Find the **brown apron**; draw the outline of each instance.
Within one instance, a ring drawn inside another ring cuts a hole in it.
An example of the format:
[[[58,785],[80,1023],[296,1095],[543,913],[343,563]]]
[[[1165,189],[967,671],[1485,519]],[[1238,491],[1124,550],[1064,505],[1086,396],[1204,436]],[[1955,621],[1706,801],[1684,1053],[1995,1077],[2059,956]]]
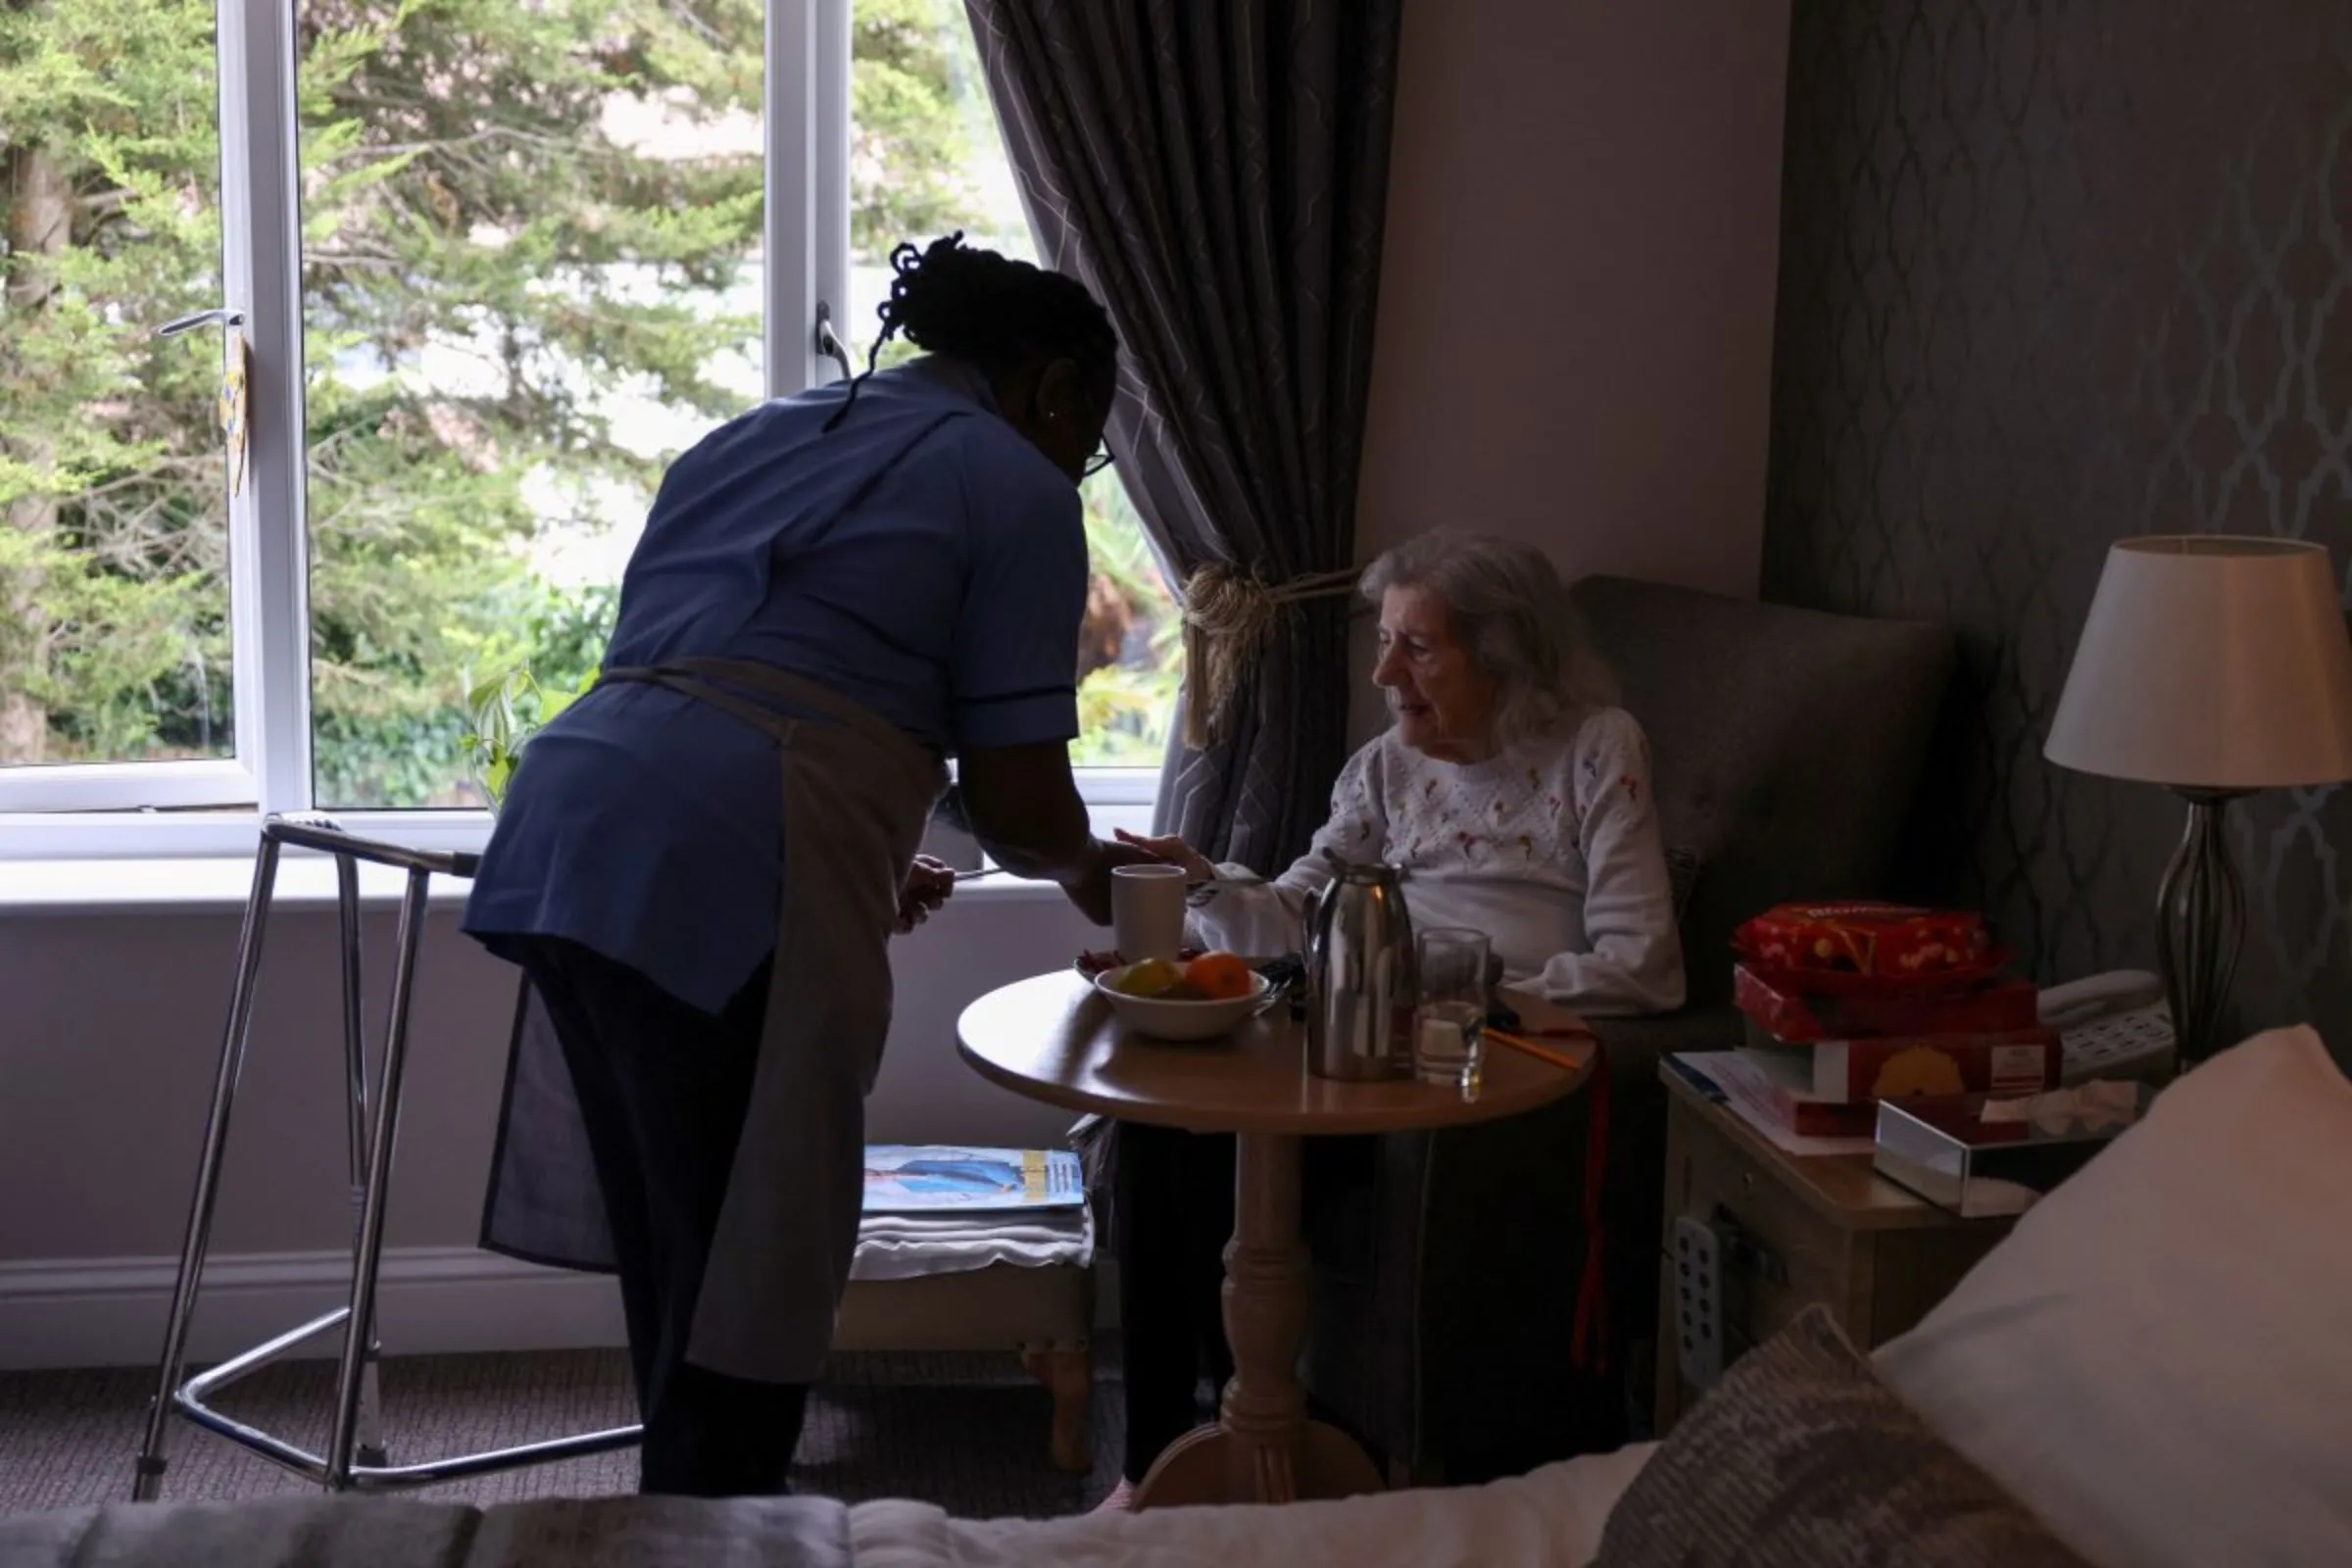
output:
[[[832,691],[770,666],[737,660],[685,659],[654,668],[608,670],[603,679],[662,685],[724,710],[774,738],[781,774],[781,906],[764,1028],[744,1122],[686,1352],[694,1363],[731,1376],[780,1383],[812,1382],[827,1350],[855,1249],[862,1201],[863,1103],[877,1073],[893,1010],[889,951],[901,887],[947,779],[942,759],[892,724]],[[526,981],[517,1016],[483,1228],[484,1247],[563,1267],[612,1270],[614,1257],[583,1122],[553,1026]],[[746,691],[824,716],[800,720],[742,694]]]

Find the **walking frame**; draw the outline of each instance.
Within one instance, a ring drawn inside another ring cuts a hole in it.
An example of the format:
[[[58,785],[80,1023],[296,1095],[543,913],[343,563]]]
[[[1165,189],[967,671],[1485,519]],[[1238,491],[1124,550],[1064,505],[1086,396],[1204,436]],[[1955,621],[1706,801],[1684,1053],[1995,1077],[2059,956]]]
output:
[[[416,962],[432,876],[473,877],[479,857],[466,853],[419,851],[356,837],[322,814],[299,813],[266,818],[239,940],[230,1004],[158,1374],[133,1480],[133,1501],[155,1500],[168,1468],[166,1433],[175,1414],[332,1492],[402,1490],[622,1448],[640,1441],[640,1426],[617,1427],[499,1449],[393,1465],[381,1432],[375,1310],[384,1223],[404,1075]],[[282,849],[328,853],[336,862],[346,1070],[350,1200],[356,1213],[349,1302],[182,1382],[186,1344],[209,1246],[220,1174],[251,1023],[258,971]],[[339,1329],[342,1334],[331,1424],[323,1456],[213,1408],[214,1394],[316,1338]],[[360,861],[407,872],[371,1125],[363,1016],[359,876]]]

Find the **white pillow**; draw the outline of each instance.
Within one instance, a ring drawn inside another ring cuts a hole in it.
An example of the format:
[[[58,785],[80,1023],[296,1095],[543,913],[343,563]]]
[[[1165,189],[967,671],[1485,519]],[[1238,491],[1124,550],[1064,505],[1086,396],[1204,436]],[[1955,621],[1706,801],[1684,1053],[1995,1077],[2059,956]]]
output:
[[[1918,1328],[1881,1348],[1874,1358],[1884,1378],[1948,1442],[1989,1473],[2096,1568],[2248,1568],[2276,1564],[2352,1564],[2352,1088],[2309,1027],[2270,1031],[2219,1054],[2161,1093],[2145,1120],[2024,1215],[2017,1227]]]

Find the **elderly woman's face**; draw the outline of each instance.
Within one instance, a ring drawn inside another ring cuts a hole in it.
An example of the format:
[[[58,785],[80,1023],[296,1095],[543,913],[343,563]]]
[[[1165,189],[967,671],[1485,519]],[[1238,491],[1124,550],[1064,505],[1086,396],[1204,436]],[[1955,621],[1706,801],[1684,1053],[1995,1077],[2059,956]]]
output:
[[[1497,684],[1454,638],[1449,611],[1442,599],[1419,587],[1393,587],[1383,597],[1379,632],[1380,655],[1373,673],[1373,681],[1386,692],[1402,742],[1434,758],[1460,762],[1478,761],[1489,756]]]

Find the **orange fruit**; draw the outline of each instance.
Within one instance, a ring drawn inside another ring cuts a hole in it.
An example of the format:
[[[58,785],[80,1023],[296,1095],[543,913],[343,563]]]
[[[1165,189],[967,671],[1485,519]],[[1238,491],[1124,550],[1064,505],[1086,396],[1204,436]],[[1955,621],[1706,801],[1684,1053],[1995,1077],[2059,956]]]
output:
[[[1184,979],[1211,1000],[1232,1000],[1250,996],[1253,988],[1252,973],[1245,960],[1231,953],[1209,953],[1184,965]]]

